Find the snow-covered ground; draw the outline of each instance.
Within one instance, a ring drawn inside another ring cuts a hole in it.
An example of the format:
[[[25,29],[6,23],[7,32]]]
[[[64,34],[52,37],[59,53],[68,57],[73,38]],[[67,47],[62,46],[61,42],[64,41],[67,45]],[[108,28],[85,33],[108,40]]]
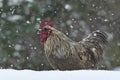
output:
[[[97,70],[86,70],[70,71],[40,71],[24,70],[20,70],[4,69],[0,69],[0,80],[120,80],[120,71],[113,71]]]

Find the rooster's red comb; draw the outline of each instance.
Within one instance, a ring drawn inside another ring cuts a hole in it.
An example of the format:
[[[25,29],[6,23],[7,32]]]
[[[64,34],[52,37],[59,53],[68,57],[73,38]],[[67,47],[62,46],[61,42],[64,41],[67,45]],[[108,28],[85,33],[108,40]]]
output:
[[[47,25],[51,26],[52,27],[55,25],[49,20],[45,20],[40,23],[40,27],[41,29]]]

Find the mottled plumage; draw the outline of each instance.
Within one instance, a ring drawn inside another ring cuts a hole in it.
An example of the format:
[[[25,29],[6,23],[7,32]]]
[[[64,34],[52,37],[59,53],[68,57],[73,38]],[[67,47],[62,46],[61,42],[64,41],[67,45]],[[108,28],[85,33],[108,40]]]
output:
[[[50,64],[53,68],[54,69],[65,70],[69,70],[86,69],[95,69],[97,68],[97,64],[101,61],[103,52],[103,45],[107,42],[107,38],[106,34],[100,31],[96,31],[90,34],[85,38],[81,41],[80,42],[76,42],[68,38],[66,35],[52,27],[48,25],[47,25],[44,27],[45,29],[50,31],[50,35],[47,38],[45,42],[44,40],[44,48],[46,56]]]

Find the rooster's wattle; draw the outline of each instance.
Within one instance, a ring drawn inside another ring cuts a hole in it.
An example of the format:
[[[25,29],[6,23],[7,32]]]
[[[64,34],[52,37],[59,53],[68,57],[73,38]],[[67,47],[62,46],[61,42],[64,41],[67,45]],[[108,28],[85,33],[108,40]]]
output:
[[[81,41],[80,42],[76,42],[67,37],[64,33],[61,32],[54,28],[52,27],[54,27],[52,22],[48,20],[47,20],[40,23],[40,39],[44,44],[44,46],[45,54],[50,64],[53,68],[54,69],[65,70],[69,70],[86,69],[95,69],[97,68],[97,64],[101,61],[103,53],[103,47],[107,42],[107,35],[103,32],[98,30],[93,32],[90,34],[85,38]]]

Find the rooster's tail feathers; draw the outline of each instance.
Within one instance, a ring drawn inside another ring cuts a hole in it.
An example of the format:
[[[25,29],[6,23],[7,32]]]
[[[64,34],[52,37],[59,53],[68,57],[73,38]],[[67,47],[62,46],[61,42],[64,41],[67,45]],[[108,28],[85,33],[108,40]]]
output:
[[[103,44],[103,45],[109,43],[107,41],[107,37],[106,33],[99,30],[95,31],[88,35],[89,36],[82,40],[85,41],[94,42],[98,43]]]

